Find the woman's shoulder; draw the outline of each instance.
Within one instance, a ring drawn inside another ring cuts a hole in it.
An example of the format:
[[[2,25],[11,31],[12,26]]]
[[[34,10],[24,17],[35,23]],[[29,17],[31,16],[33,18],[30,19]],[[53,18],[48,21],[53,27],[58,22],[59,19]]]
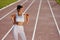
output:
[[[17,15],[15,14],[10,15],[13,17],[14,17]]]
[[[23,15],[28,16],[30,15],[26,13],[26,14]]]

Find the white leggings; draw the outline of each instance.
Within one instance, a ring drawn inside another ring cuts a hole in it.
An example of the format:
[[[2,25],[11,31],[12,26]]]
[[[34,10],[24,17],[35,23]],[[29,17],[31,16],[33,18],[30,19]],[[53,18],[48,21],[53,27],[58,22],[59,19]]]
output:
[[[13,25],[13,31],[14,39],[17,40],[18,40],[18,34],[21,36],[22,40],[26,40],[26,36],[25,35],[23,26]]]

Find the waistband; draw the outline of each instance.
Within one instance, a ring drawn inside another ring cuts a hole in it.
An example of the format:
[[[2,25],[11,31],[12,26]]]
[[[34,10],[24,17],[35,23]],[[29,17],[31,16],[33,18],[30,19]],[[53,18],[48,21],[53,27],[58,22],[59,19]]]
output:
[[[23,27],[23,25],[19,25],[15,24],[13,26]]]

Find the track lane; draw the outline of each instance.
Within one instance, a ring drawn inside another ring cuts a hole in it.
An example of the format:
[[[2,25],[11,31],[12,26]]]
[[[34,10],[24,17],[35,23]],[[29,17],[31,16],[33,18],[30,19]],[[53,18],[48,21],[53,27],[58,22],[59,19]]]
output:
[[[50,4],[52,8],[52,10],[53,12],[58,25],[59,30],[60,32],[60,10],[59,12],[60,8],[60,5],[57,4],[55,0],[51,1],[53,0],[49,0]]]
[[[51,11],[47,2],[47,0],[41,0],[43,1],[42,4],[41,12],[40,13],[38,23],[36,33],[35,40],[60,40],[60,39],[56,26],[52,16]]]

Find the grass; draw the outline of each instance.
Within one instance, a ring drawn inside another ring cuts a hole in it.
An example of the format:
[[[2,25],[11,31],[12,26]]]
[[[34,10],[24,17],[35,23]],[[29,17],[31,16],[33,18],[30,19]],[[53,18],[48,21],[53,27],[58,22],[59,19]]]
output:
[[[60,4],[60,0],[56,0],[57,3]]]
[[[0,9],[16,1],[18,0],[0,0]]]

